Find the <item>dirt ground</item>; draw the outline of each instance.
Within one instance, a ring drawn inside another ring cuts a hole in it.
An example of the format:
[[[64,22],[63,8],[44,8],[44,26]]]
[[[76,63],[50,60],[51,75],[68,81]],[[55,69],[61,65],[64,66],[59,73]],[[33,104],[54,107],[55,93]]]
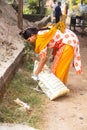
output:
[[[47,97],[47,103],[46,108],[44,112],[44,116],[43,117],[45,122],[40,130],[87,130],[87,96],[87,62],[87,36],[81,37],[82,36],[78,36],[80,41],[80,50],[81,54],[82,64],[83,73],[80,75],[76,75],[75,70],[71,65],[68,79],[67,87],[70,89],[70,93],[66,96],[61,97],[53,101],[50,101]],[[1,127],[0,129],[4,130],[5,129],[7,130],[7,128],[5,124],[3,129],[1,125]],[[20,127],[20,130],[24,129],[26,127],[21,127],[21,126],[17,128],[19,129]],[[8,127],[9,130],[9,128],[13,130],[13,127]],[[14,129],[16,127],[15,125]],[[28,128],[29,130],[31,129],[29,128]]]
[[[82,65],[83,73],[80,75],[76,75],[75,71],[73,67],[70,67],[70,71],[68,79],[67,87],[70,89],[70,93],[66,96],[61,97],[57,99],[54,101],[49,101],[48,99],[46,109],[44,116],[45,123],[42,129],[43,130],[87,130],[87,36],[84,36],[83,38],[80,36],[79,35],[80,45],[81,57],[82,61]]]
[[[61,97],[53,101],[50,101],[47,97],[47,103],[46,108],[44,112],[44,116],[43,117],[45,121],[43,125],[41,130],[87,130],[87,96],[87,62],[87,36],[81,37],[82,36],[78,36],[80,41],[80,50],[81,54],[82,64],[83,73],[80,75],[76,75],[74,68],[71,65],[68,80],[67,86],[70,90],[70,93],[66,96]],[[20,130],[22,130],[22,127],[20,127]],[[6,127],[7,126],[3,127],[6,128]],[[1,128],[2,130],[4,129],[2,128]],[[13,130],[13,127],[12,128]]]
[[[76,75],[74,68],[71,67],[70,70],[67,86],[70,90],[70,92],[67,96],[61,97],[55,100],[56,101],[49,101],[51,100],[47,99],[46,111],[44,113],[44,118],[45,122],[41,130],[87,130],[87,92],[87,65],[87,36],[84,36],[83,38],[80,36],[79,36],[81,52],[82,64],[83,72],[80,76]],[[0,19],[1,17],[0,24],[0,46],[4,47],[2,43],[3,43],[3,41],[7,41],[8,42],[6,43],[11,43],[12,39],[14,39],[13,43],[18,43],[19,41],[17,40],[21,40],[17,35],[17,34],[19,31],[20,30],[16,27],[17,17],[15,12],[10,11],[10,7],[9,7],[2,3],[2,5],[0,5]],[[2,65],[3,61],[3,55],[0,55],[0,58],[2,58],[2,60],[0,63],[0,68]],[[4,57],[5,58],[5,62],[10,57]],[[14,45],[14,48],[11,48],[11,50],[15,50],[16,49]],[[8,37],[8,32],[9,32],[9,35],[10,37]],[[11,36],[10,34],[12,34],[12,38]],[[6,42],[4,42],[4,46],[5,44]],[[10,56],[12,55],[11,53]],[[7,36],[8,38],[7,40]],[[21,44],[21,41],[20,42]]]

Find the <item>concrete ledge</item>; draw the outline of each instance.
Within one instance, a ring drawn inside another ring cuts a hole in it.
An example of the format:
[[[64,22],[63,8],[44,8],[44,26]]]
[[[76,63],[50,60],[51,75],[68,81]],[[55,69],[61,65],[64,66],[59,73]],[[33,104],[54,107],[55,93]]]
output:
[[[4,88],[12,78],[17,70],[21,62],[23,55],[23,50],[20,52],[19,53],[13,61],[13,62],[10,63],[9,66],[8,65],[5,69],[4,67],[4,71],[2,71],[0,78],[0,90],[1,92]]]

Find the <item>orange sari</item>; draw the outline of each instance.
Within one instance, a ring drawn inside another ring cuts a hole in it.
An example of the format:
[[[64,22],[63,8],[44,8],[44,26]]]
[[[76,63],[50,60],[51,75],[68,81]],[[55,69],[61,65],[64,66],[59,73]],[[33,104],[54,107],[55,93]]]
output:
[[[72,60],[74,53],[73,47],[69,45],[64,45],[57,51],[52,67],[52,72],[65,84],[66,84],[68,76],[68,75],[70,64]]]

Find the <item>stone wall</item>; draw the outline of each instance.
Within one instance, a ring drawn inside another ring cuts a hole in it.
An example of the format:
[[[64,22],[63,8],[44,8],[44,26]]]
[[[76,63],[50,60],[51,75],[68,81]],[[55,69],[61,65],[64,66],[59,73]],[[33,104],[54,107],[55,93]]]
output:
[[[25,14],[24,13],[23,18],[29,20],[27,21],[34,22],[39,21],[46,16],[38,14]]]

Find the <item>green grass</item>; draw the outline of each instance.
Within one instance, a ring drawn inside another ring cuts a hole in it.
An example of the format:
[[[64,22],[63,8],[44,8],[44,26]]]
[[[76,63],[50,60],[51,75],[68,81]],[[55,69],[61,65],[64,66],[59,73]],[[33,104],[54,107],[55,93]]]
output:
[[[6,90],[3,97],[1,102],[0,105],[0,122],[7,123],[24,123],[36,128],[40,128],[40,127],[43,122],[43,114],[45,107],[45,103],[46,99],[44,94],[41,94],[32,89],[37,86],[37,82],[32,79],[31,78],[31,74],[33,66],[33,61],[31,64],[28,62],[22,66],[15,75],[14,77],[8,85],[7,87],[6,85]],[[31,107],[32,111],[29,112],[25,111],[21,111],[19,108],[21,107],[14,102],[14,101],[17,97],[18,98],[24,102],[26,102]],[[30,64],[30,68],[29,66]]]

